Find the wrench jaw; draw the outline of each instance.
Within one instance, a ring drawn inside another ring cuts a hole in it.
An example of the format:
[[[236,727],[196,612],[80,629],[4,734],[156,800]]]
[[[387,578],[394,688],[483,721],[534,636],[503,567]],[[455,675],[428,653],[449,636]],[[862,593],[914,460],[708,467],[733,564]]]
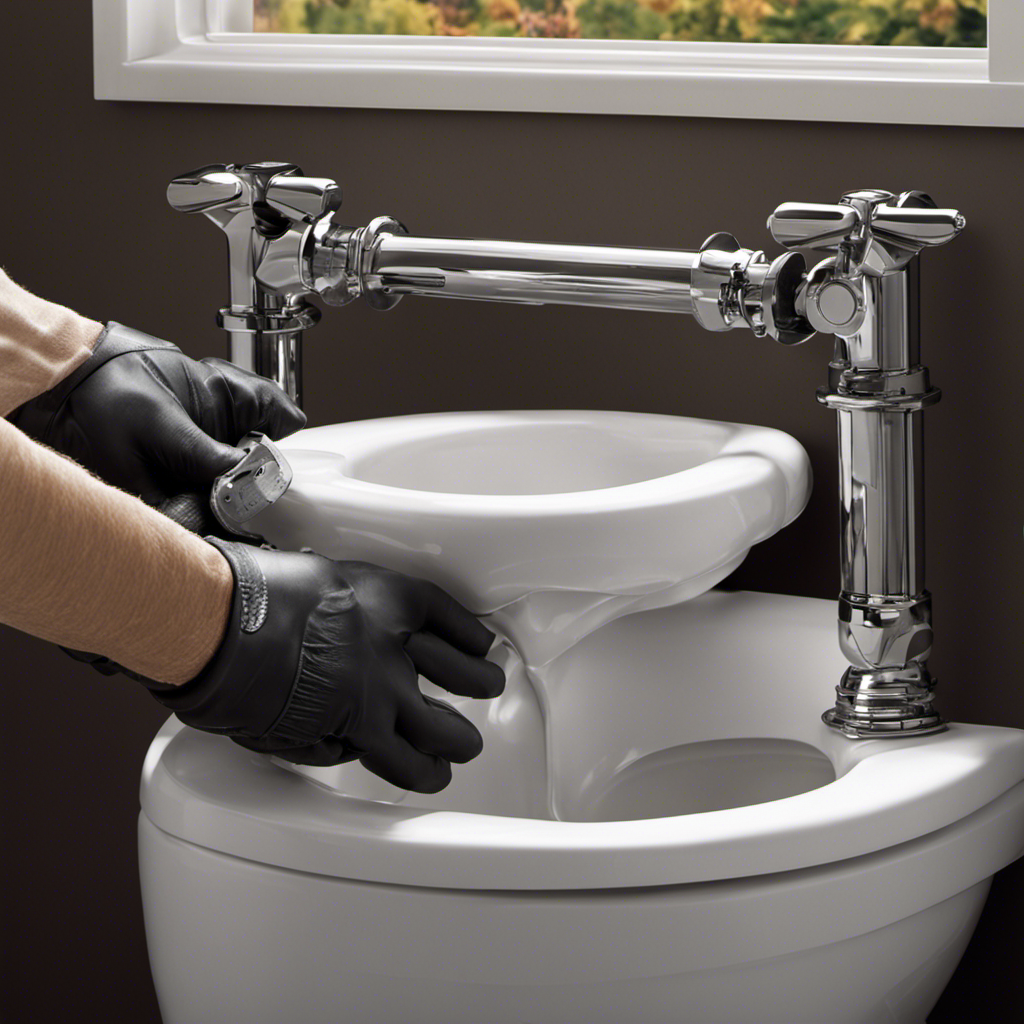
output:
[[[292,468],[274,443],[265,434],[254,432],[245,436],[238,445],[246,454],[234,467],[216,479],[211,490],[210,505],[216,520],[229,532],[248,538],[262,540],[262,536],[246,528],[246,523],[275,502],[290,486],[292,479]]]

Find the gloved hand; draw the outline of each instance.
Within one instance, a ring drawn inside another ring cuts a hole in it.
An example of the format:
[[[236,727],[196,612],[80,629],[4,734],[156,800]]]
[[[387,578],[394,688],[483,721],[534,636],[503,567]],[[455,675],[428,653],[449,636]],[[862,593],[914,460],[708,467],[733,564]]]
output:
[[[483,740],[473,724],[447,704],[421,694],[417,684],[418,673],[452,693],[481,698],[498,696],[506,685],[502,668],[483,659],[495,637],[476,617],[435,584],[363,562],[336,561],[310,553],[283,552],[207,537],[226,556],[235,577],[235,591],[226,636],[211,661],[195,679],[177,687],[145,681],[157,699],[193,728],[226,734],[242,746],[302,764],[333,765],[358,758],[366,768],[398,787],[428,793],[441,790],[451,781],[451,762],[465,763],[480,753]]]
[[[156,506],[168,498],[189,491],[207,492],[214,479],[237,463],[244,453],[232,446],[249,431],[261,431],[276,440],[303,427],[306,417],[278,386],[266,379],[220,359],[192,360],[172,344],[110,321],[89,360],[56,387],[16,409],[9,419],[29,436],[76,461],[106,481]]]

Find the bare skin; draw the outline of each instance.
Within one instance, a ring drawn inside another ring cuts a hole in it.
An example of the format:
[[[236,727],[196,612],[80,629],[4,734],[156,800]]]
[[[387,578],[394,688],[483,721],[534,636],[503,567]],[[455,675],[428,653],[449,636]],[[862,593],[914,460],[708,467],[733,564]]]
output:
[[[234,579],[226,559],[215,549],[137,499],[102,482],[75,463],[31,440],[6,420],[0,419],[0,622],[64,646],[109,657],[129,669],[160,682],[180,684],[196,676],[221,644],[231,605]],[[0,270],[0,417],[52,387],[88,359],[103,325],[22,290]]]
[[[0,268],[0,417],[6,416],[18,406],[50,389],[88,359],[103,327],[100,323],[81,316],[68,308],[41,298],[20,287]]]
[[[110,487],[74,463],[36,443],[5,421],[0,419],[0,622],[70,648],[103,654],[130,669],[157,681],[180,685],[197,675],[219,646],[226,627],[233,591],[233,577],[227,562],[217,550],[134,497]]]

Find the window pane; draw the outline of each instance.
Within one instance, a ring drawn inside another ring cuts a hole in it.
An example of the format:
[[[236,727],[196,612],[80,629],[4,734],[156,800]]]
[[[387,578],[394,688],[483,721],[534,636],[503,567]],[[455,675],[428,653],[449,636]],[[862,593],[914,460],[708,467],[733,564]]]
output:
[[[345,34],[533,37],[928,46],[985,47],[987,35],[986,0],[254,0],[255,31]]]

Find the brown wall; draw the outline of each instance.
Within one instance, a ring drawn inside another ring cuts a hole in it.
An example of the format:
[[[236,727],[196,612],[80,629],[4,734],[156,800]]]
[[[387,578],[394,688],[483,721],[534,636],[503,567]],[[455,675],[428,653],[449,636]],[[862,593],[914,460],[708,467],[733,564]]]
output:
[[[387,211],[418,233],[693,248],[712,231],[729,229],[746,245],[777,251],[763,224],[781,200],[831,201],[857,187],[920,188],[967,213],[968,229],[959,240],[924,257],[922,316],[925,360],[946,398],[927,415],[929,585],[935,595],[936,670],[944,714],[966,721],[1024,727],[1020,664],[1021,494],[1019,261],[1013,259],[1024,223],[1019,187],[1024,131],[751,121],[98,103],[92,99],[89,4],[48,11],[46,44],[35,35],[39,6],[25,3],[3,16],[6,88],[0,194],[4,197],[0,259],[15,280],[99,319],[112,318],[174,340],[193,356],[223,353],[213,314],[226,298],[224,243],[210,223],[171,212],[163,196],[170,175],[208,162],[285,159],[343,183],[352,224]],[[740,331],[715,336],[671,315],[410,300],[384,315],[358,304],[332,312],[307,337],[307,408],[311,423],[444,409],[589,407],[678,413],[776,426],[800,439],[814,462],[816,485],[811,504],[794,526],[755,549],[732,581],[745,588],[829,597],[836,595],[838,558],[834,416],[814,403],[814,389],[825,377],[831,342],[820,338],[792,351]],[[0,628],[8,786],[15,792],[7,840],[18,852],[19,870],[11,876],[22,921],[16,972],[31,975],[31,1017],[79,1019],[100,1010],[139,1022],[157,1019],[146,962],[135,876],[134,822],[141,757],[164,714],[134,683],[97,677],[35,640]],[[963,1019],[973,990],[1011,993],[1010,946],[999,942],[1023,876],[1019,865],[1001,875],[972,947],[932,1021]],[[823,706],[833,681],[823,679]]]

